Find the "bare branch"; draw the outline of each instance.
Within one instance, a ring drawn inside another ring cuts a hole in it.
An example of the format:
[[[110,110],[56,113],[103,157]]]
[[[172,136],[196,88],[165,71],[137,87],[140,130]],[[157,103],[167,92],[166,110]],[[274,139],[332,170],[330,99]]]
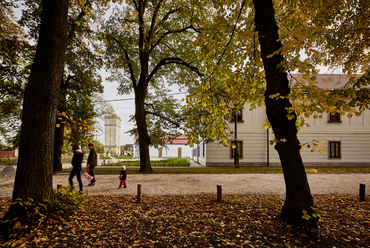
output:
[[[152,45],[149,51],[149,54],[166,36],[175,33],[180,33],[184,32],[188,30],[192,30],[198,33],[202,32],[201,31],[201,29],[196,28],[192,25],[188,26],[178,30],[173,30],[165,32],[157,41],[156,43]]]
[[[113,37],[112,39],[114,40],[123,51],[125,54],[125,58],[126,58],[129,70],[131,79],[133,84],[134,89],[136,89],[137,83],[137,81],[136,81],[133,68],[131,64],[131,60],[127,51],[124,46],[118,39]]]
[[[145,110],[146,115],[147,114],[150,114],[156,116],[169,122],[176,126],[176,127],[180,127],[180,124],[170,119],[165,116],[161,115],[157,113]]]
[[[163,66],[170,64],[177,64],[182,65],[189,68],[191,71],[195,72],[198,76],[202,77],[203,75],[199,70],[197,67],[189,65],[191,64],[186,62],[185,62],[180,58],[166,58],[161,60],[149,75],[147,79],[148,81],[148,83],[151,79],[159,69]]]

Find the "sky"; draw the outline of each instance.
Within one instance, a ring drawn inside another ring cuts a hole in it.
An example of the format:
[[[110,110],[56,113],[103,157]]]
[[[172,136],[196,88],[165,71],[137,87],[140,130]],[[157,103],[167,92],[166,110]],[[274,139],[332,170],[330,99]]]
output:
[[[108,82],[107,80],[103,80],[104,91],[103,95],[104,99],[112,106],[117,116],[121,118],[121,146],[128,144],[134,144],[134,137],[132,137],[128,134],[126,132],[130,130],[134,127],[135,123],[133,122],[129,122],[130,116],[135,114],[134,94],[126,95],[118,95],[118,89],[119,84],[116,82]],[[96,139],[104,145],[104,132],[98,131]],[[99,118],[99,123],[102,130],[104,130],[104,120]],[[185,97],[185,93],[173,96],[179,100],[180,99]],[[105,78],[109,76],[109,73],[103,72],[101,76]],[[172,89],[172,93],[177,93],[180,91],[176,88]]]
[[[118,95],[118,89],[119,84],[116,82],[109,82],[105,80],[103,82],[104,90],[103,97],[113,108],[117,116],[121,118],[121,145],[132,144],[134,143],[134,139],[128,134],[124,132],[131,130],[134,126],[134,122],[130,122],[128,121],[131,115],[133,115],[135,111],[134,96],[133,94],[129,95]],[[103,144],[104,144],[104,120],[99,118],[99,124],[103,131],[98,133],[97,140]]]
[[[103,83],[104,89],[103,97],[113,108],[117,116],[121,118],[121,145],[133,144],[135,139],[125,132],[130,130],[134,127],[135,123],[129,121],[130,116],[134,114],[135,110],[134,98],[134,94],[126,95],[118,95],[118,88],[119,84],[116,82],[110,82],[104,79],[111,75],[107,71],[101,70],[101,75],[103,79]],[[99,131],[94,138],[103,144],[105,139],[104,134],[104,120],[101,118],[98,119],[99,125]],[[15,16],[19,19],[21,15],[22,5],[15,9]],[[185,97],[185,94],[180,94],[173,97],[180,99]],[[178,93],[178,90],[174,90],[173,93]]]

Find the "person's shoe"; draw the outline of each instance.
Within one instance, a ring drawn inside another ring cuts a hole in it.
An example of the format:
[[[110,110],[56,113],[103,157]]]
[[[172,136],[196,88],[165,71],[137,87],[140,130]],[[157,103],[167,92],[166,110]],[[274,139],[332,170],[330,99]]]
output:
[[[125,188],[127,188],[127,186],[122,187]]]
[[[121,189],[121,187],[118,187],[118,189]]]
[[[95,185],[95,181],[94,183],[91,183],[86,186],[94,186]]]

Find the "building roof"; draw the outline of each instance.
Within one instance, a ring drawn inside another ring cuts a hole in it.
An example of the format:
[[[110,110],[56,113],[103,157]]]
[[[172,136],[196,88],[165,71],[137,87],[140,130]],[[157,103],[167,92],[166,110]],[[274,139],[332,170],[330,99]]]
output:
[[[170,141],[166,139],[165,144],[183,144],[183,145],[187,144],[188,140],[185,134],[181,134],[181,135],[176,138],[178,139],[172,140]],[[137,135],[136,140],[140,139],[139,138]]]
[[[124,147],[124,151],[130,151],[130,147],[132,149],[133,148],[133,144],[126,144]]]
[[[165,144],[185,144],[183,145],[187,144],[188,140],[186,136],[186,135],[183,134],[181,135],[176,139],[171,141],[166,141]]]
[[[317,81],[317,82],[316,86],[323,89],[327,89],[331,90],[343,87],[347,84],[351,77],[353,77],[356,75],[338,74],[311,74],[310,77],[314,76],[316,77],[315,81]],[[302,80],[302,74],[291,74],[294,78]],[[292,80],[290,74],[288,79]]]

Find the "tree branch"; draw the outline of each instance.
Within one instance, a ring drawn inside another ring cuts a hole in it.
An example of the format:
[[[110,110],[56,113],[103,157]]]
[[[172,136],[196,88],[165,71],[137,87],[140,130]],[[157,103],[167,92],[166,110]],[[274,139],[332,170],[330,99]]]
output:
[[[149,75],[147,79],[149,83],[151,79],[160,68],[168,64],[177,64],[182,65],[189,68],[191,71],[195,72],[198,76],[202,77],[203,75],[199,70],[197,67],[189,65],[191,64],[186,62],[185,62],[180,58],[166,58],[161,60]]]
[[[194,30],[195,32],[200,33],[201,31],[201,29],[198,29],[193,26],[194,25],[189,25],[191,26],[188,26],[178,30],[173,30],[165,32],[157,41],[156,43],[152,45],[149,51],[149,54],[157,45],[158,47],[158,45],[162,40],[163,39],[168,35],[175,33],[181,33],[186,31],[190,29],[190,30]]]
[[[136,81],[133,68],[131,64],[131,60],[127,51],[124,46],[123,46],[119,40],[113,37],[112,39],[113,39],[124,52],[125,54],[125,58],[126,58],[129,70],[131,79],[134,87],[134,89],[136,89],[137,83],[137,81]]]
[[[148,32],[148,44],[150,44],[152,36],[156,28],[155,27],[155,23],[157,18],[157,14],[160,8],[162,1],[163,0],[160,0],[157,5],[153,13],[152,20],[151,19],[151,24],[150,28]]]
[[[163,119],[171,123],[177,127],[177,128],[180,127],[180,124],[176,122],[175,122],[167,117],[161,115],[157,113],[145,110],[145,114],[151,114],[158,117]]]
[[[242,11],[246,2],[246,0],[244,0],[239,11],[238,16],[235,22],[235,24],[233,28],[232,32],[227,44],[226,45],[223,51],[221,56],[215,66],[215,67],[219,65],[221,62],[226,52],[226,51],[230,44],[235,33],[236,28],[237,24],[237,21],[240,17],[242,13]],[[209,77],[211,77],[213,73],[214,72],[212,72]]]

